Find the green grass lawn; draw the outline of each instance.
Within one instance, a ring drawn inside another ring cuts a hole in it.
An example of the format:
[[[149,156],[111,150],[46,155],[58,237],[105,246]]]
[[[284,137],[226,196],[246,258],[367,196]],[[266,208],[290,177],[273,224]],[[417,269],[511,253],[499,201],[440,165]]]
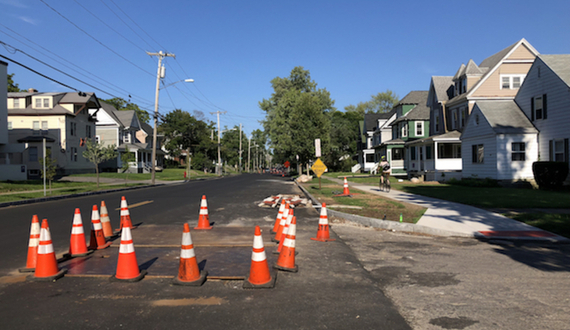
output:
[[[511,218],[525,223],[535,227],[540,228],[565,237],[570,238],[570,214],[561,214],[539,213],[522,213],[520,214],[504,214]]]
[[[156,180],[171,181],[184,180],[184,175],[185,169],[179,168],[168,168],[160,172],[156,172]],[[139,181],[151,179],[151,173],[133,173],[127,174],[125,173],[105,172],[100,174],[100,178],[108,178],[123,179],[128,178],[128,180],[139,180]],[[206,174],[202,171],[190,170],[190,179],[194,179],[199,178],[216,176],[216,173],[208,173]],[[80,174],[70,175],[73,177],[95,177],[97,174],[92,173],[88,174]]]

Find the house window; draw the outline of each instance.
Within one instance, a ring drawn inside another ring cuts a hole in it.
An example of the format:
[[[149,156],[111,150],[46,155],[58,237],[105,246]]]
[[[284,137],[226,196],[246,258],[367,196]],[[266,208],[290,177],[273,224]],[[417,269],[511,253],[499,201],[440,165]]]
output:
[[[51,107],[49,105],[49,98],[44,98],[43,101],[43,107],[45,108],[47,108]]]
[[[86,127],[86,136],[89,138],[91,138],[91,127],[92,126],[88,125]]]
[[[478,144],[480,145],[472,145],[472,163],[477,163],[482,164],[484,161],[484,145],[482,144]]]
[[[33,121],[33,135],[40,135],[40,121]]]
[[[393,148],[392,151],[392,160],[402,160],[404,159],[404,155],[403,148]]]
[[[433,159],[433,155],[432,146],[430,145],[428,146],[426,146],[426,160],[429,160]]]
[[[466,110],[465,108],[461,108],[460,113],[460,128],[463,128],[465,126],[466,116]]]
[[[374,154],[366,154],[365,157],[365,162],[368,163],[373,163],[374,161]]]
[[[36,98],[35,101],[35,108],[41,108],[42,102],[43,101],[39,98]]]
[[[34,162],[38,161],[38,151],[37,147],[29,147],[29,160],[30,162]]]
[[[101,141],[101,139],[99,135],[97,135],[96,137],[95,135],[95,140],[98,145]]]
[[[8,130],[12,130],[13,128],[12,123],[10,120],[8,123]]]
[[[16,109],[20,108],[20,99],[16,98],[14,99],[13,100],[13,108],[17,108]]]
[[[551,161],[562,162],[568,162],[568,139],[560,139],[558,140],[551,140],[550,143],[551,152],[550,159]]]
[[[419,137],[423,136],[423,122],[419,121],[420,122],[416,122],[416,136]]]
[[[454,109],[452,112],[452,130],[455,130],[457,126],[457,109]]]
[[[42,121],[41,123],[42,135],[47,135],[49,130],[48,129],[48,122],[46,121]]]
[[[410,147],[410,160],[416,160],[416,147]]]
[[[70,150],[70,161],[75,162],[77,162],[77,148],[75,147],[71,147]]]
[[[501,89],[519,89],[525,77],[525,75],[500,75],[501,79]]]
[[[437,158],[440,159],[444,159],[461,158],[461,144],[441,143],[439,144],[438,145],[438,153]]]
[[[513,142],[511,145],[511,150],[512,152],[511,157],[512,161],[525,161],[526,157],[525,156],[525,143],[523,142]]]
[[[466,91],[467,79],[465,78],[462,79],[461,89],[461,93],[465,93]]]
[[[547,114],[546,105],[547,105],[546,98],[546,94],[542,94],[544,95],[533,97],[535,98],[531,98],[531,118],[532,120],[539,119],[545,119],[547,118]]]
[[[77,132],[77,127],[76,123],[71,122],[70,125],[70,135],[72,136],[76,136]]]
[[[131,137],[130,132],[124,132],[123,138],[123,142],[126,143],[131,143]],[[369,139],[367,139],[367,147],[369,144]]]

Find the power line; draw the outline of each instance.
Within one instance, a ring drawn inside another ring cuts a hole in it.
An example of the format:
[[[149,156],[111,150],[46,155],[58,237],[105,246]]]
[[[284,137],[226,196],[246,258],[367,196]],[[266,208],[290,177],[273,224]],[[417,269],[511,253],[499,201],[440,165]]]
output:
[[[12,59],[7,57],[0,54],[0,58],[1,57],[13,63],[23,67],[24,68],[45,78],[58,84],[75,91],[80,92],[79,90],[58,81],[39,72],[31,68]]]
[[[107,7],[118,19],[134,33],[151,48],[154,47],[151,45],[134,30],[132,29],[130,25],[125,22],[121,17],[120,15],[119,15],[109,7],[106,3],[101,0],[101,3]],[[127,14],[123,12],[124,15],[128,17],[128,15]],[[118,7],[116,4],[114,5]],[[120,8],[118,9],[122,11]]]
[[[98,43],[116,55],[137,68],[146,73],[152,76],[154,76],[153,74],[147,71],[126,58],[121,55],[109,47],[104,44],[100,41],[88,33],[70,20],[62,14],[48,4],[43,0],[39,0],[43,3],[49,8],[60,16],[78,29]]]

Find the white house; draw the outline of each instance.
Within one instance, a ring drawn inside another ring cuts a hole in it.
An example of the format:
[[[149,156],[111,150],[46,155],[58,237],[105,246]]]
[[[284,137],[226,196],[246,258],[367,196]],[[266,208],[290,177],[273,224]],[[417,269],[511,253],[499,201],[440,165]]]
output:
[[[472,112],[461,136],[463,152],[462,154],[463,178],[487,178],[511,181],[533,179],[532,163],[538,160],[538,150],[537,145],[538,131],[513,100],[498,100],[496,101],[479,101],[475,103]]]
[[[534,62],[529,71],[524,82],[515,98],[515,102],[540,132],[538,139],[538,153],[541,161],[559,161],[569,163],[570,115],[570,54],[562,55],[539,55]]]

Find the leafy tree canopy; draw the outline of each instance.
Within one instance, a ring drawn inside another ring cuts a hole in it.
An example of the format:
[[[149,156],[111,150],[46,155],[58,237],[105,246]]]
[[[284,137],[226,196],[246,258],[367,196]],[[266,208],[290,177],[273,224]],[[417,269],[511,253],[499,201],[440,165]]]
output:
[[[330,97],[330,93],[325,89],[317,89],[317,83],[311,80],[310,72],[299,66],[292,70],[289,77],[282,78],[276,77],[271,82],[274,92],[269,99],[263,99],[259,104],[260,108],[267,113],[263,123],[270,146],[274,149],[275,161],[282,162],[295,159],[296,155],[299,155],[299,160],[304,163],[314,158],[314,140],[320,137],[323,154],[327,152],[330,147],[330,112],[334,111],[334,101]]]
[[[189,113],[180,109],[176,109],[166,115],[164,120],[158,130],[165,135],[166,139],[165,147],[171,155],[179,155],[181,150],[188,150],[194,154],[200,150],[205,157],[211,154],[211,149],[215,149],[215,145],[211,138],[213,124],[198,119]]]
[[[399,96],[389,89],[384,92],[380,92],[376,95],[372,95],[370,100],[366,102],[360,102],[356,105],[350,105],[345,107],[346,112],[356,112],[363,116],[364,114],[373,113],[382,113],[389,112],[399,101]]]
[[[27,90],[20,89],[18,84],[14,82],[13,78],[15,74],[14,73],[12,74],[8,74],[7,77],[7,92],[26,92]]]
[[[137,116],[141,122],[148,123],[150,120],[150,116],[148,112],[144,110],[140,109],[138,105],[125,100],[123,98],[115,97],[107,100],[103,99],[103,101],[112,105],[119,111],[128,110],[133,110],[136,112]]]

